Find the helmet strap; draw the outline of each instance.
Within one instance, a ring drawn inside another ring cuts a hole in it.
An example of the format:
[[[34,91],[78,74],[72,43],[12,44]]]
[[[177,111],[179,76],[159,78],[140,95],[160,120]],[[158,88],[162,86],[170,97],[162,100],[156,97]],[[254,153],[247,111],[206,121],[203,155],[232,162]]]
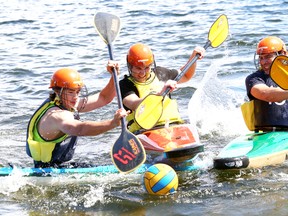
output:
[[[66,99],[66,97],[63,92],[64,88],[65,87],[62,87],[59,92],[60,93],[56,96],[55,100],[57,97],[59,101],[56,102],[60,104],[58,105],[59,104],[55,104],[61,107],[66,110],[68,110],[72,112],[75,112],[74,108],[68,109],[63,105],[63,101],[67,100]]]
[[[128,71],[130,77],[132,72],[131,71],[131,67],[133,67],[129,64],[128,59],[128,55],[126,55],[126,60]]]
[[[57,94],[53,102],[58,106],[61,106],[61,101],[58,95]]]
[[[258,55],[256,51],[254,54],[254,64],[257,71],[260,69],[259,55]]]
[[[81,89],[80,94],[79,104],[80,102],[81,104],[79,111],[81,112],[81,109],[82,111],[85,107],[87,103],[88,99],[88,94],[89,96],[88,90],[86,86],[85,84]]]
[[[154,69],[156,69],[156,63],[155,58],[153,53],[153,59]]]

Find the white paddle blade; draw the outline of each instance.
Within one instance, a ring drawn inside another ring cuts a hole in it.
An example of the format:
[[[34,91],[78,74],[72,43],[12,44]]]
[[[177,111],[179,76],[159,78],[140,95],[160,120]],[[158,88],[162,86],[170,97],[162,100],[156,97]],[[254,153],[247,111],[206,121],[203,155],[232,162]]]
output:
[[[112,43],[116,38],[120,31],[121,25],[120,18],[117,16],[112,14],[101,12],[99,12],[95,14],[94,19],[94,26],[96,30],[99,34],[103,41],[107,44],[112,44]]]

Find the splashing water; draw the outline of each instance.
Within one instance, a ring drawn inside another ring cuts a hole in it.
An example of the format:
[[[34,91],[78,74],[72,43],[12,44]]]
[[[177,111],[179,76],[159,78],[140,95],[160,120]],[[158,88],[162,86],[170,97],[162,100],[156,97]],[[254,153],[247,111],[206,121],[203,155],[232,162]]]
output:
[[[240,106],[243,101],[244,97],[242,93],[235,92],[227,87],[217,76],[217,71],[219,71],[222,64],[220,63],[225,62],[225,59],[221,59],[217,61],[214,61],[207,71],[202,81],[190,100],[188,106],[190,122],[196,125],[198,129],[201,136],[216,134],[216,135],[220,134],[223,136],[227,135],[232,136],[246,133],[247,131],[242,115],[241,111]]]

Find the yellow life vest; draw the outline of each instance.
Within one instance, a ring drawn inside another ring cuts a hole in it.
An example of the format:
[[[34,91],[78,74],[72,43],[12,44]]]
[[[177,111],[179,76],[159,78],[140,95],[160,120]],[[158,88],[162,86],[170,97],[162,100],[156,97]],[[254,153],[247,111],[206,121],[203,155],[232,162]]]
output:
[[[37,125],[41,118],[45,113],[46,111],[52,107],[57,106],[55,101],[46,101],[34,114],[31,119],[28,126],[28,130],[27,143],[29,147],[30,153],[32,158],[36,161],[46,162],[50,162],[52,158],[52,153],[57,143],[61,142],[66,139],[68,135],[66,134],[61,137],[51,141],[45,141],[40,135],[38,131]]]
[[[167,122],[167,120],[171,123],[179,122],[180,123],[184,123],[184,122],[181,118],[178,109],[177,101],[169,98],[170,97],[166,96],[163,103],[163,112],[161,117],[156,125],[156,126],[163,125]],[[163,87],[163,83],[159,81],[159,80],[155,74],[156,73],[151,73],[150,77],[145,83],[141,83],[136,81],[131,77],[127,78],[132,82],[133,82],[139,93],[139,97],[142,98],[146,97],[148,94],[153,93],[159,92]],[[134,132],[141,129],[141,128],[136,122],[134,118],[134,111],[132,111],[127,117],[128,127],[129,131]]]
[[[242,114],[246,124],[249,130],[253,131],[255,130],[259,131],[259,130],[263,131],[280,130],[287,130],[288,126],[288,103],[286,100],[281,102],[267,102],[255,99],[241,105]]]
[[[246,102],[241,105],[241,109],[243,118],[245,123],[247,127],[250,131],[254,131],[255,129],[255,125],[254,108],[254,100],[252,100],[247,102]]]

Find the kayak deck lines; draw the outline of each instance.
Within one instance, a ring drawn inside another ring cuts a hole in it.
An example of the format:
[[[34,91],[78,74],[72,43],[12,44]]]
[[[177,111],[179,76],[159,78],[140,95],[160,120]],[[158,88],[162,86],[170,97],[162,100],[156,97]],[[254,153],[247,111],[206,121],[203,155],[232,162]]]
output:
[[[220,170],[231,169],[241,169],[260,168],[266,166],[271,166],[281,164],[287,160],[288,156],[288,132],[282,131],[275,132],[265,132],[250,134],[243,136],[238,137],[233,140],[225,146],[213,160],[213,167]]]

